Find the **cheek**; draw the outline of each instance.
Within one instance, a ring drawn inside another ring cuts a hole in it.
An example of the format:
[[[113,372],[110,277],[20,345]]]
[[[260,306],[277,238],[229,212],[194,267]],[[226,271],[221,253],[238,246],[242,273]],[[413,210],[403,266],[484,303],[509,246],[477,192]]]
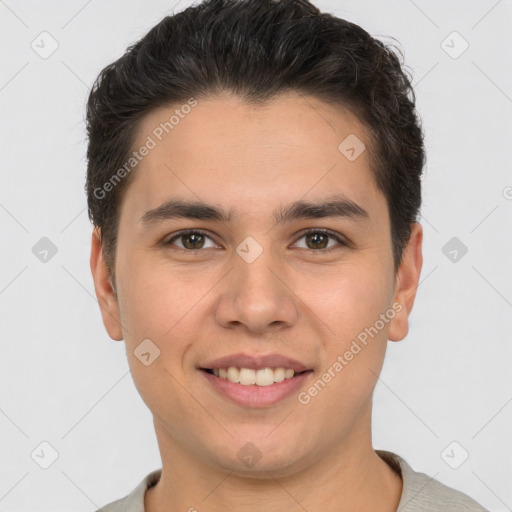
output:
[[[308,281],[304,281],[302,295],[308,298],[306,303],[326,327],[322,327],[324,335],[320,339],[322,343],[325,356],[322,367],[313,383],[301,396],[299,401],[310,416],[321,418],[333,436],[338,435],[340,429],[345,429],[347,434],[352,426],[351,422],[362,416],[370,405],[377,378],[380,373],[385,355],[389,323],[382,323],[381,316],[389,310],[389,301],[392,296],[392,284],[389,279],[383,279],[385,269],[375,264],[366,266],[359,264],[352,266],[346,266],[329,279],[316,281],[324,286],[313,287]],[[334,422],[333,417],[347,419]]]
[[[181,369],[183,358],[191,341],[197,337],[198,322],[194,322],[192,312],[202,304],[197,304],[200,299],[208,290],[207,283],[186,283],[182,278],[173,276],[169,271],[159,267],[159,263],[138,261],[135,258],[124,266],[119,265],[119,295],[120,315],[123,328],[128,361],[135,385],[148,408],[159,415],[171,410],[181,410],[187,406],[187,397],[179,384],[184,381]]]
[[[119,291],[119,300],[121,319],[127,331],[126,341],[135,342],[142,337],[153,337],[157,340],[163,340],[172,335],[171,333],[178,328],[181,320],[189,314],[200,300],[208,292],[209,286],[207,281],[203,279],[188,279],[170,269],[163,263],[142,258],[127,263],[125,267],[120,266],[119,281],[122,285]]]
[[[390,301],[393,295],[393,285],[391,273],[376,261],[366,265],[359,261],[357,264],[349,263],[339,266],[331,272],[319,274],[315,276],[309,275],[297,282],[298,295],[304,298],[304,302],[326,326],[330,327],[330,333],[337,342],[350,339],[366,328],[372,326],[390,306]]]
[[[129,363],[137,386],[146,403],[145,395],[151,396],[150,390],[156,387],[169,385],[171,389],[177,386],[171,375],[182,380],[183,366],[189,350],[195,341],[204,336],[204,322],[197,319],[207,317],[211,309],[211,302],[207,299],[215,282],[219,280],[217,276],[209,276],[204,272],[180,272],[170,267],[169,262],[160,262],[145,258],[134,258],[123,266],[119,265],[119,294],[120,314]],[[146,368],[136,356],[140,354],[143,341],[150,339],[151,343],[144,341],[159,356]],[[165,381],[158,384],[159,379]]]

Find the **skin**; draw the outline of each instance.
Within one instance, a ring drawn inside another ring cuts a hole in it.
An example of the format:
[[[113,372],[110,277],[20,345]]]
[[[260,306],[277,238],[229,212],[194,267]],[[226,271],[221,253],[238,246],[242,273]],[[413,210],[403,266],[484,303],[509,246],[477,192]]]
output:
[[[384,195],[376,188],[366,151],[350,162],[337,148],[350,133],[369,145],[366,131],[353,114],[312,97],[289,93],[260,107],[250,106],[237,97],[226,93],[198,101],[198,105],[141,161],[121,203],[116,267],[116,295],[105,263],[97,228],[92,235],[91,269],[105,327],[113,340],[125,340],[128,360],[136,386],[153,415],[162,461],[162,478],[145,496],[145,508],[150,512],[197,510],[220,511],[329,511],[396,510],[402,490],[401,478],[374,452],[371,440],[371,397],[383,363],[387,342],[405,338],[422,265],[422,227],[415,223],[398,272],[394,272],[388,208]],[[403,308],[307,405],[299,403],[295,394],[268,408],[241,407],[216,393],[197,368],[201,362],[240,352],[255,354],[279,353],[299,360],[315,371],[301,390],[307,389],[345,352],[358,334],[374,324],[396,302]],[[334,193],[342,194],[366,209],[370,217],[365,221],[346,218],[301,219],[277,226],[271,216],[274,209],[300,199],[322,202]],[[172,198],[206,202],[233,211],[232,221],[172,219],[144,228],[140,220],[144,213]],[[158,124],[171,116],[177,105],[155,111],[143,118],[134,147],[140,147]],[[309,228],[330,229],[349,242],[345,247],[332,238],[319,248],[300,233]],[[250,235],[262,246],[263,253],[250,265],[236,253],[237,246]],[[160,356],[147,367],[136,358],[133,351],[147,337],[160,349]],[[249,468],[236,455],[247,442],[255,444],[262,458]],[[165,245],[178,231],[194,227],[208,233],[202,244],[185,237]]]

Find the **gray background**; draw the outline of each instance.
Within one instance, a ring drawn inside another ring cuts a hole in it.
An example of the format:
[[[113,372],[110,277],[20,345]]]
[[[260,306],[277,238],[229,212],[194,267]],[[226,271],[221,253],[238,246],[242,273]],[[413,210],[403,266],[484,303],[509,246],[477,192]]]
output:
[[[0,0],[0,108],[1,172],[0,205],[1,234],[0,318],[0,511],[91,511],[128,493],[150,471],[161,466],[150,414],[136,392],[128,368],[123,342],[112,342],[103,328],[89,268],[90,232],[84,191],[85,163],[84,105],[88,91],[99,71],[173,9],[176,2],[75,0],[65,2]],[[318,7],[360,24],[373,35],[389,42],[396,37],[413,73],[419,109],[425,127],[428,162],[425,175],[422,220],[425,232],[424,266],[408,339],[390,344],[387,360],[375,393],[374,447],[397,452],[415,468],[471,495],[492,511],[512,510],[512,386],[510,328],[512,317],[511,227],[512,213],[512,176],[510,164],[512,97],[512,0],[452,1],[398,0],[379,2],[316,0]],[[191,3],[183,0],[175,6],[179,11]],[[44,236],[55,246],[53,255]]]

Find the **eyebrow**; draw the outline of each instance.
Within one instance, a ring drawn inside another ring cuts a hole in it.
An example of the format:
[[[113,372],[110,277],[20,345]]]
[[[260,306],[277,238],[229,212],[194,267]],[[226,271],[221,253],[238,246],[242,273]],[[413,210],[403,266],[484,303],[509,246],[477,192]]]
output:
[[[272,214],[275,224],[282,224],[301,219],[316,219],[330,217],[347,218],[358,221],[370,219],[367,211],[352,200],[340,195],[335,195],[321,202],[296,201],[284,207],[278,209]],[[153,225],[168,220],[180,218],[203,220],[212,220],[230,223],[234,216],[232,211],[226,212],[223,208],[199,201],[189,201],[173,198],[161,205],[144,213],[140,220],[142,225]]]

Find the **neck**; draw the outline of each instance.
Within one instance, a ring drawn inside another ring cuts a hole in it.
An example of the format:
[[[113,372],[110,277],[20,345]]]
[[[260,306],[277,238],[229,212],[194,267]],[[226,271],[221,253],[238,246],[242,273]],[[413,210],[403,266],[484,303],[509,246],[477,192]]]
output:
[[[155,422],[155,428],[162,458],[162,473],[159,482],[145,493],[145,512],[171,512],[206,509],[210,512],[233,510],[240,512],[259,512],[264,507],[266,512],[281,512],[283,508],[290,512],[303,512],[307,510],[322,510],[326,512],[350,512],[368,510],[378,510],[382,512],[396,512],[402,491],[402,479],[372,449],[370,428],[356,430],[357,434],[346,440],[338,447],[323,454],[317,454],[315,462],[305,464],[303,468],[295,471],[288,469],[286,475],[264,470],[256,477],[249,477],[218,467],[212,467],[183,449],[182,445],[170,436],[161,425]]]

